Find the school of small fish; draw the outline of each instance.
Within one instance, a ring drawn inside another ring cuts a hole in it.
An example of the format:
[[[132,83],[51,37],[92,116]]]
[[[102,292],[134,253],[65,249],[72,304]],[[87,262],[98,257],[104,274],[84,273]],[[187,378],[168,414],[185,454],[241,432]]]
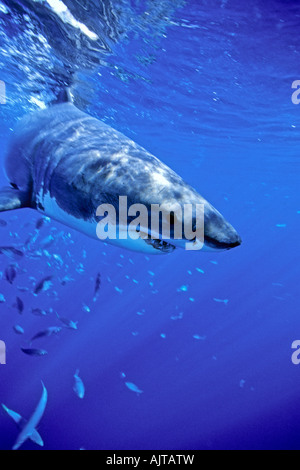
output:
[[[85,262],[87,255],[86,250],[82,250],[80,260],[75,260],[72,251],[73,240],[71,234],[60,230],[53,226],[49,217],[39,217],[32,227],[28,221],[22,229],[26,228],[27,238],[23,245],[17,232],[10,232],[13,243],[0,246],[0,283],[7,283],[14,292],[14,300],[9,307],[18,314],[18,319],[12,327],[13,331],[20,339],[20,350],[25,356],[42,360],[48,356],[48,348],[53,337],[59,338],[68,330],[77,331],[79,327],[79,320],[70,313],[65,314],[54,307],[55,302],[59,301],[61,289],[66,288],[77,280],[78,276],[86,275]],[[90,277],[91,287],[88,295],[85,291],[85,298],[82,302],[82,314],[92,314],[101,295],[103,284],[110,285],[115,294],[122,296],[127,285],[131,289],[144,283],[148,286],[150,294],[157,295],[159,290],[155,272],[147,267],[142,278],[134,277],[128,274],[124,274],[125,286],[114,285],[111,276],[98,272]],[[197,302],[197,292],[189,281],[190,276],[202,276],[206,273],[201,267],[186,270],[182,285],[177,287],[176,304],[170,314],[170,321],[181,321],[184,317],[184,308],[183,301]],[[29,314],[41,318],[45,318],[50,325],[37,331],[26,338],[26,330],[22,325],[22,318]],[[86,387],[77,369],[73,377],[73,392],[81,401],[86,397]],[[124,371],[121,375],[125,388],[140,397],[144,392],[138,385],[128,380]],[[25,259],[40,263],[40,277],[31,276],[28,268],[24,267],[21,261]],[[134,261],[128,256],[120,253],[120,261],[115,264],[118,269],[123,270],[126,264],[134,265]],[[207,340],[207,336],[202,332],[195,332],[191,337],[194,341],[203,342]],[[217,304],[228,305],[229,299],[217,296],[210,299]],[[18,424],[18,415],[2,405],[7,414]],[[34,433],[30,439],[39,445],[43,444],[42,438]],[[135,313],[140,317],[147,317],[147,308],[142,308]],[[11,221],[0,219],[0,228],[7,228]],[[8,304],[5,297],[0,291],[0,314],[2,304]],[[102,251],[103,266],[108,267],[106,251]],[[167,341],[169,335],[163,331],[159,334],[159,339]],[[51,300],[53,307],[44,308],[45,299]],[[139,333],[138,329],[131,332],[133,337],[137,337]],[[42,409],[46,404],[46,393],[44,388],[44,405],[40,405]],[[212,265],[217,266],[219,262],[211,260]],[[150,261],[149,257],[145,256],[146,263]]]

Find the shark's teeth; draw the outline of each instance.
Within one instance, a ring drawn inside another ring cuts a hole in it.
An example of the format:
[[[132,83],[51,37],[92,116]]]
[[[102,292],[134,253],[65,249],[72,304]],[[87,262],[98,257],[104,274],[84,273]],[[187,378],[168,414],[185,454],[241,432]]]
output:
[[[164,241],[157,239],[153,239],[149,238],[144,240],[148,245],[150,245],[155,249],[161,251],[165,253],[170,253],[174,251],[176,247]]]

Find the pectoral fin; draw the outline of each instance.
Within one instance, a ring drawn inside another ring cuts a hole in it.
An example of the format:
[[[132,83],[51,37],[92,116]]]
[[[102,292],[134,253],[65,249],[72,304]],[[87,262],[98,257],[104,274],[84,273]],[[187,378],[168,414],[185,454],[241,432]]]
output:
[[[29,438],[30,440],[41,447],[44,447],[44,443],[42,438],[36,429],[34,429],[34,430],[30,437]]]
[[[30,207],[30,198],[28,194],[19,190],[14,188],[7,187],[0,190],[0,212],[9,211],[27,207]]]
[[[2,406],[3,410],[7,413],[9,417],[13,419],[13,421],[21,427],[23,419],[22,416],[12,410],[8,409],[3,403]]]

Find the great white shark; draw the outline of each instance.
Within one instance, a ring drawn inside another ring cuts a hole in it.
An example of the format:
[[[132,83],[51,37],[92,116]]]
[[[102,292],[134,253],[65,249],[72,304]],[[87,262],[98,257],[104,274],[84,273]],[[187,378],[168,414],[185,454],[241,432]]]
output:
[[[204,243],[203,250],[216,251],[234,248],[241,244],[241,238],[229,222],[207,201],[170,168],[132,140],[103,122],[79,110],[73,103],[69,91],[64,90],[53,105],[24,117],[17,126],[6,158],[5,167],[10,186],[0,190],[0,212],[24,208],[31,208],[89,236],[98,240],[96,229],[99,221],[96,216],[97,208],[103,204],[110,204],[118,210],[119,196],[126,196],[130,205],[142,204],[148,208],[150,213],[153,204],[166,205],[170,208],[190,204],[204,204]],[[184,246],[181,240],[175,240],[171,230],[169,240],[162,240],[149,231],[146,238],[106,240],[109,242],[133,250],[153,254],[171,253],[175,248]],[[191,225],[195,224],[195,215],[191,214]]]

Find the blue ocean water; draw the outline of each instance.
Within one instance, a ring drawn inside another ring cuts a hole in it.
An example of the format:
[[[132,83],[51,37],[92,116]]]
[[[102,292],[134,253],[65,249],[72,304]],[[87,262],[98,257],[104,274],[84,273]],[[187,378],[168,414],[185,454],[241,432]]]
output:
[[[55,1],[0,1],[0,80],[6,83],[7,103],[0,106],[1,167],[16,123],[22,116],[48,104],[63,86],[72,85],[76,105],[137,141],[182,176],[228,218],[243,237],[243,246],[225,253],[198,253],[176,250],[173,254],[153,257],[122,250],[91,239],[48,219],[33,240],[39,213],[28,210],[0,214],[1,246],[23,246],[25,257],[16,260],[0,254],[0,292],[6,301],[0,304],[0,337],[7,345],[7,364],[0,367],[0,402],[28,418],[41,397],[43,380],[50,396],[39,431],[45,442],[45,449],[299,449],[299,368],[291,362],[293,340],[299,339],[299,232],[300,220],[298,136],[300,109],[291,102],[292,84],[298,77],[300,2],[289,0],[183,0],[95,0],[87,2]],[[64,329],[58,335],[36,341],[36,346],[47,350],[47,357],[31,357],[23,353],[33,335],[50,327],[62,325],[55,313],[78,323],[78,330]],[[0,414],[0,449],[13,447],[18,430],[2,410]],[[51,288],[34,297],[34,284],[47,276],[53,276]],[[85,384],[85,398],[80,400],[73,390],[76,369]],[[11,285],[5,278],[5,269],[14,264],[17,276]],[[100,272],[101,286],[98,298],[93,302],[95,281]],[[14,305],[18,296],[25,305],[21,316]],[[32,315],[32,308],[48,311],[46,316]],[[14,325],[22,326],[25,335],[15,335]],[[142,393],[135,393],[125,383],[133,383]],[[22,448],[37,449],[29,440]],[[5,174],[0,172],[1,186],[6,184]]]

